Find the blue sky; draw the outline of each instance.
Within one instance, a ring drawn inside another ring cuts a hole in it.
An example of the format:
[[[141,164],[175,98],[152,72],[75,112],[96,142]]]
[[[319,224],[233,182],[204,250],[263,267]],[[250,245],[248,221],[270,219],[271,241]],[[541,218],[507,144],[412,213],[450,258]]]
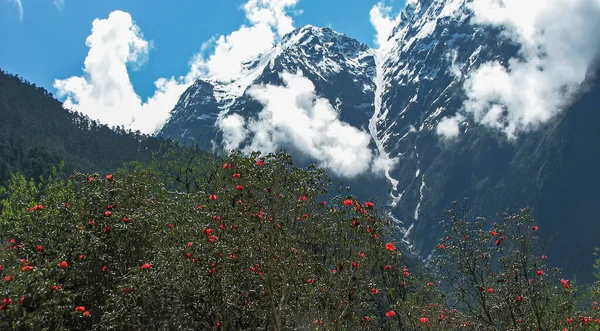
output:
[[[144,100],[154,94],[154,83],[157,78],[185,75],[188,71],[190,59],[199,51],[202,44],[214,36],[228,34],[238,29],[246,20],[241,6],[246,2],[241,0],[104,0],[100,1],[84,0],[65,0],[59,5],[50,0],[21,0],[22,18],[17,0],[0,0],[0,68],[19,75],[55,93],[54,80],[81,75],[84,60],[88,51],[85,41],[90,33],[93,20],[97,18],[107,18],[112,11],[119,10],[129,13],[142,32],[145,39],[151,42],[147,60],[138,70],[129,70],[131,82],[137,94]],[[292,15],[295,27],[311,24],[318,26],[327,26],[373,46],[374,30],[369,19],[369,11],[379,1],[375,0],[300,0],[291,12],[303,11],[298,15]],[[396,9],[403,5],[401,0],[387,2]]]

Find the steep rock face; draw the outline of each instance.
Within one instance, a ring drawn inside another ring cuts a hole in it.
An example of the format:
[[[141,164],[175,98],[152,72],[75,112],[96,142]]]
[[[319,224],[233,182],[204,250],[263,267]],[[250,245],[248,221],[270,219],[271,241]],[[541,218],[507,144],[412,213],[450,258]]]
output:
[[[453,200],[469,199],[468,205],[474,214],[495,217],[497,213],[530,205],[546,236],[556,231],[560,233],[551,250],[560,265],[579,274],[591,266],[594,240],[580,229],[600,231],[600,224],[594,221],[599,208],[590,202],[598,197],[597,188],[600,178],[597,170],[600,164],[597,105],[600,100],[600,89],[595,81],[588,82],[592,89],[580,95],[580,100],[538,131],[524,135],[509,143],[504,135],[466,119],[461,125],[461,134],[455,141],[445,142],[436,135],[436,127],[440,120],[459,111],[465,98],[463,87],[466,77],[482,64],[494,60],[504,64],[509,58],[518,56],[518,46],[505,39],[498,28],[473,24],[473,15],[468,6],[469,0],[423,0],[410,2],[400,23],[390,37],[391,46],[379,59],[378,84],[384,86],[376,97],[373,135],[381,151],[398,164],[388,173],[392,180],[391,205],[392,213],[405,229],[403,237],[422,256],[427,257],[432,252],[441,233],[438,221],[445,218],[442,211],[448,208]],[[578,259],[570,259],[571,251],[578,253]],[[582,273],[582,278],[591,276]]]

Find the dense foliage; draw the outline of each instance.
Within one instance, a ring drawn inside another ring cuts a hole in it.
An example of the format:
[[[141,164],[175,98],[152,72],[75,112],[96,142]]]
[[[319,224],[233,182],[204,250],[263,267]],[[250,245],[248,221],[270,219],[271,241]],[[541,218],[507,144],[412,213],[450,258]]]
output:
[[[64,161],[64,169],[69,173],[75,171],[114,171],[125,162],[134,161],[150,161],[152,152],[160,146],[160,140],[135,132],[127,131],[120,127],[110,128],[88,118],[82,114],[64,110],[60,102],[44,89],[28,82],[19,77],[0,70],[0,186],[8,183],[13,172],[21,172],[28,178],[37,178],[42,175],[47,176],[53,167]]]
[[[67,180],[55,175],[37,184],[16,174],[7,189],[0,220],[1,232],[7,236],[0,251],[0,328],[20,330],[57,329],[86,330],[90,329],[283,330],[310,329],[439,330],[470,329],[503,330],[595,330],[600,324],[600,318],[591,299],[578,299],[577,286],[546,266],[537,237],[537,227],[524,211],[489,226],[485,220],[468,221],[463,215],[453,214],[447,225],[448,236],[441,241],[430,268],[411,268],[391,238],[392,224],[380,215],[373,201],[359,201],[350,192],[335,187],[321,169],[294,167],[288,154],[246,157],[234,153],[222,161],[190,149],[187,154],[159,153],[152,167],[138,166],[105,175],[77,173]]]

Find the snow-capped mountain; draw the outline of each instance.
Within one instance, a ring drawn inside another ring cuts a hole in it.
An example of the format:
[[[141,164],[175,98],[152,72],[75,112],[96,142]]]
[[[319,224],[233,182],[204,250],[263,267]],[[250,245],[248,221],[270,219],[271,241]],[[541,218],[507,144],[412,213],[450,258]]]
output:
[[[495,60],[504,66],[510,58],[518,56],[519,46],[507,39],[500,28],[473,24],[473,14],[468,5],[471,0],[410,0],[386,45],[376,50],[330,29],[307,26],[289,33],[269,52],[256,60],[248,62],[239,78],[231,82],[199,80],[182,95],[160,135],[186,141],[197,140],[204,146],[223,149],[223,136],[218,126],[219,119],[235,113],[246,119],[256,117],[264,106],[247,93],[253,85],[282,85],[281,72],[300,72],[313,83],[318,96],[327,99],[337,112],[340,120],[370,134],[372,139],[370,146],[378,156],[386,159],[385,177],[370,180],[368,175],[354,179],[354,184],[385,200],[389,214],[399,225],[398,237],[408,243],[414,252],[426,258],[432,251],[441,233],[439,222],[453,201],[468,197],[474,214],[492,217],[499,212],[530,205],[543,233],[560,232],[562,240],[550,251],[559,258],[575,253],[581,258],[564,260],[561,265],[577,272],[591,265],[595,232],[600,229],[594,217],[600,214],[598,187],[600,183],[600,113],[590,109],[597,106],[600,89],[590,80],[591,90],[580,95],[577,102],[539,130],[509,141],[500,133],[466,118],[459,124],[461,135],[453,141],[442,141],[435,130],[441,120],[460,111],[465,99],[464,84],[471,73],[484,63]]]
[[[171,118],[158,134],[165,137],[177,137],[183,140],[200,139],[202,144],[219,143],[212,140],[218,136],[216,121],[221,117],[232,114],[240,114],[246,117],[254,116],[263,107],[246,94],[247,88],[253,85],[266,84],[283,85],[280,73],[285,72],[295,73],[300,72],[314,84],[319,96],[325,98],[333,105],[344,120],[355,127],[366,127],[373,112],[373,102],[375,67],[375,51],[360,42],[327,28],[320,28],[309,25],[298,29],[284,36],[278,45],[262,57],[244,64],[244,70],[236,80],[229,82],[221,82],[214,80],[199,80],[186,90],[171,113]]]

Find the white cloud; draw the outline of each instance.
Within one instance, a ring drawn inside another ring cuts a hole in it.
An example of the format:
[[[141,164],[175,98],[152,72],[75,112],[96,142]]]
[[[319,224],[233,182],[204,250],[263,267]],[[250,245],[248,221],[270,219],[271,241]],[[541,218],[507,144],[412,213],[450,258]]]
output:
[[[247,135],[247,131],[244,127],[245,125],[245,121],[243,117],[237,114],[233,114],[224,118],[219,124],[223,132],[223,139],[224,149],[228,151],[232,150],[237,149],[240,145],[246,139]]]
[[[89,51],[84,63],[84,77],[73,77],[62,80],[55,80],[54,86],[57,90],[59,97],[66,97],[64,107],[83,112],[91,118],[112,126],[122,125],[148,133],[154,132],[167,120],[169,112],[186,86],[183,82],[173,79],[160,79],[155,82],[156,90],[155,94],[144,103],[134,90],[128,72],[128,66],[138,66],[148,59],[149,42],[145,40],[139,28],[134,22],[130,14],[120,11],[114,11],[105,19],[95,19],[92,25],[92,31],[86,41]]]
[[[12,0],[17,8],[18,12],[19,21],[23,21],[24,11],[21,0]]]
[[[479,67],[466,81],[464,87],[468,99],[464,104],[464,112],[473,115],[475,121],[504,132],[509,139],[515,139],[519,133],[535,129],[542,124],[551,120],[562,110],[569,106],[578,90],[600,55],[600,0],[503,0],[501,4],[498,0],[476,0],[471,4],[475,14],[475,23],[502,26],[506,26],[505,35],[521,45],[520,55],[522,59],[510,59],[507,69],[498,62],[488,62]]]
[[[128,70],[138,68],[148,59],[149,42],[144,39],[140,29],[133,20],[130,14],[122,11],[114,11],[105,19],[94,19],[91,35],[85,41],[90,50],[84,62],[83,75],[55,80],[54,85],[58,96],[66,98],[64,106],[78,111],[111,126],[121,125],[146,133],[154,133],[168,120],[169,114],[186,88],[199,78],[208,78],[223,81],[230,81],[239,76],[243,69],[243,63],[255,58],[270,50],[278,37],[290,31],[293,27],[293,20],[285,11],[293,9],[298,0],[250,0],[243,6],[249,25],[243,25],[237,30],[226,36],[215,37],[203,44],[199,53],[194,56],[190,62],[190,71],[184,76],[177,78],[160,78],[155,83],[156,89],[154,95],[144,102],[133,89]],[[210,49],[214,50],[207,58],[203,55]]]
[[[243,129],[239,128],[240,121],[232,115],[226,117],[218,124],[225,133],[232,127],[248,136],[248,145],[244,148],[244,152],[259,150],[264,153],[274,152],[281,147],[292,147],[318,161],[320,166],[329,169],[340,176],[353,177],[366,171],[370,168],[373,155],[369,147],[371,138],[369,134],[341,121],[336,110],[326,99],[316,96],[315,87],[311,81],[300,74],[283,73],[281,77],[285,86],[264,85],[254,86],[249,90],[249,94],[264,106],[255,120],[250,118]],[[237,149],[242,141],[238,136],[231,136],[225,135],[225,147]]]
[[[65,8],[64,7],[64,0],[54,0],[54,5],[59,9]]]
[[[399,24],[400,15],[396,15],[395,17],[392,17],[392,8],[388,6],[385,6],[383,2],[378,2],[370,11],[370,20],[375,30],[375,45],[378,47],[385,45],[391,33],[395,26]]]
[[[444,117],[438,124],[436,128],[437,134],[447,139],[455,138],[460,134],[459,128],[459,124],[464,120],[464,116],[458,114],[452,117]]]

